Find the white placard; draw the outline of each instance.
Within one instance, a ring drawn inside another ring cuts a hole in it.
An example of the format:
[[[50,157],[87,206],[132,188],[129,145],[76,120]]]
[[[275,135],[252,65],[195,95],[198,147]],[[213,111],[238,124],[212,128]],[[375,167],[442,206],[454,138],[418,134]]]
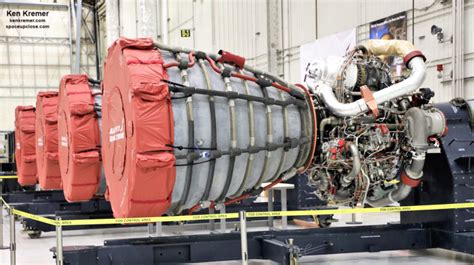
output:
[[[352,48],[356,45],[356,28],[350,30],[338,33],[321,38],[309,43],[300,46],[300,79],[303,84],[307,65],[311,62],[318,58],[324,58],[330,56],[344,56],[347,51]]]

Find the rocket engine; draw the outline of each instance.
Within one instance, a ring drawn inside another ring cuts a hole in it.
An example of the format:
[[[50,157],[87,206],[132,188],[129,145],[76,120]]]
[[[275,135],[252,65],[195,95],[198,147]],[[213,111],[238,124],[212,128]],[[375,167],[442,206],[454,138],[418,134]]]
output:
[[[321,200],[349,206],[364,205],[383,206],[403,200],[421,182],[426,153],[439,145],[438,138],[447,133],[445,116],[429,102],[434,95],[430,89],[421,87],[425,77],[425,56],[408,42],[399,40],[371,40],[350,50],[343,58],[331,57],[316,60],[308,65],[304,85],[293,85],[270,73],[266,73],[246,65],[244,58],[225,51],[214,54],[163,45],[148,39],[130,39],[120,38],[109,48],[104,70],[101,96],[97,85],[91,86],[86,76],[76,75],[65,76],[61,83],[59,100],[57,91],[39,93],[35,115],[33,107],[19,107],[16,113],[17,142],[19,173],[21,185],[35,185],[37,170],[40,187],[44,189],[63,189],[68,201],[84,201],[104,192],[102,177],[104,171],[107,187],[106,198],[110,200],[115,217],[141,217],[190,213],[198,209],[230,204],[255,195],[300,173],[308,174],[309,184]],[[406,75],[394,80],[381,56],[402,57],[408,71]],[[36,138],[36,152],[28,149]],[[36,130],[31,127],[36,115]]]
[[[309,184],[320,199],[353,206],[359,203],[381,206],[402,200],[421,181],[425,155],[428,150],[437,147],[437,138],[446,132],[445,119],[442,113],[428,103],[434,92],[420,88],[425,76],[425,56],[406,41],[393,40],[387,41],[373,40],[352,50],[343,58],[329,58],[311,63],[306,71],[306,86],[289,84],[278,77],[249,67],[242,57],[223,51],[216,55],[158,44],[149,39],[119,39],[109,49],[105,66],[102,108],[102,157],[110,200],[116,217],[154,216],[190,212],[200,208],[232,203],[256,194],[299,173],[308,173]],[[381,54],[401,56],[411,73],[400,80],[391,80],[388,67],[380,58]]]

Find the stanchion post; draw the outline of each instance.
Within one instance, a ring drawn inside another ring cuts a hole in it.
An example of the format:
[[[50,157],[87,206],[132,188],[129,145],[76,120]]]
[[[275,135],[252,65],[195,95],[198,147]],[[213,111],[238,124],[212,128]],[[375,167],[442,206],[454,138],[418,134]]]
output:
[[[247,236],[246,217],[246,212],[244,211],[240,211],[239,214],[240,224],[241,244],[242,261],[242,265],[247,265],[248,263],[248,247]]]
[[[56,217],[56,221],[59,223],[56,226],[56,264],[59,265],[63,265],[64,261],[63,260],[63,237],[61,221],[61,217]]]
[[[346,222],[346,224],[362,224],[362,222],[357,220],[357,217],[355,212],[351,214],[351,221]],[[355,207],[352,208],[353,210],[357,208]]]
[[[282,189],[281,190],[281,211],[286,212],[287,210],[287,190],[288,189],[284,188]],[[289,218],[285,215],[283,216],[282,217],[282,229],[285,230],[287,229],[288,219]]]
[[[3,228],[4,223],[3,216],[4,218],[3,211],[3,200],[0,200],[0,233],[0,249],[4,249],[4,241],[3,237],[4,233],[4,226]],[[0,192],[1,190],[2,186],[0,183]],[[1,180],[0,182],[1,184]]]
[[[16,236],[15,232],[16,232],[15,224],[15,220],[14,207],[10,207],[9,211],[10,219],[10,264],[12,265],[16,265]]]
[[[215,232],[215,219],[210,219],[209,222],[209,227],[211,234],[214,230]],[[212,207],[209,207],[209,214],[214,214],[215,212],[214,207],[210,206]]]
[[[147,224],[148,236],[151,237],[152,237],[154,228],[154,224],[153,223],[149,223]]]
[[[226,233],[226,218],[221,218],[220,221],[220,232],[222,233]],[[226,214],[226,207],[224,203],[222,203],[220,209],[220,213],[222,214]]]
[[[268,211],[271,212],[274,210],[274,193],[273,189],[269,189],[268,192]],[[271,215],[269,218],[268,216],[268,224],[269,230],[272,230],[274,226],[274,219]]]
[[[162,222],[156,222],[156,236],[161,237],[162,235]]]

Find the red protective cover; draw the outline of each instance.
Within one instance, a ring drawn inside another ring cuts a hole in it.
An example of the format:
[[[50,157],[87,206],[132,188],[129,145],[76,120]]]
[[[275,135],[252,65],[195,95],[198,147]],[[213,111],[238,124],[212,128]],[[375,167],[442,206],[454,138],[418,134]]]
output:
[[[15,140],[16,144],[15,157],[17,170],[18,182],[21,186],[35,185],[38,179],[37,174],[35,150],[35,108],[32,106],[17,106],[15,110]]]
[[[58,150],[57,109],[58,111],[58,92],[39,92],[37,97],[36,108],[36,151],[38,175],[40,188],[45,190],[54,189],[61,189],[61,176],[59,167]]]
[[[66,75],[61,79],[59,94],[58,126],[59,134],[59,161],[64,192],[66,200],[70,202],[90,200],[97,192],[99,186],[102,164],[100,160],[100,134],[97,116],[94,110],[94,98],[86,75]]]
[[[102,151],[109,196],[115,217],[145,217],[162,215],[169,207],[176,174],[175,167],[175,157],[172,149],[166,146],[174,144],[174,127],[170,96],[167,84],[160,80],[169,78],[163,67],[163,61],[159,51],[153,49],[153,43],[151,39],[129,39],[121,38],[110,47],[105,65],[104,80],[103,110]]]

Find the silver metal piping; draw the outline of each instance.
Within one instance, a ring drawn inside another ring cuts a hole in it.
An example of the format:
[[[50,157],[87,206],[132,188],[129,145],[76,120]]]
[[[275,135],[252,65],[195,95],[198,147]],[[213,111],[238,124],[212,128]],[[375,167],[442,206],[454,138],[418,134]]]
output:
[[[366,198],[366,202],[373,207],[383,207],[402,200],[406,198],[410,193],[413,187],[407,185],[403,183],[401,183],[388,193],[381,198],[376,200],[371,200],[370,198]],[[422,153],[414,157],[410,166],[404,169],[405,172],[401,174],[407,174],[409,178],[414,180],[418,180],[422,178],[423,174],[423,168],[425,160],[425,154],[423,151]]]
[[[429,111],[418,108],[412,108],[407,111],[404,118],[406,125],[408,128],[407,135],[411,140],[410,144],[414,148],[415,153],[412,157],[410,165],[405,168],[402,174],[406,174],[408,178],[416,181],[422,178],[423,174],[423,169],[425,161],[426,152],[428,145],[427,139],[429,136],[442,134],[446,123],[444,117],[439,110],[433,110]],[[381,207],[405,199],[409,194],[412,189],[412,187],[400,182],[398,186],[381,198],[376,200],[371,200],[367,198],[367,203],[374,207]]]
[[[374,93],[373,94],[374,99],[378,105],[395,98],[411,93],[421,86],[425,78],[426,72],[426,65],[421,57],[415,57],[410,60],[408,67],[412,70],[410,75],[406,80]],[[345,104],[338,101],[333,91],[332,87],[324,83],[320,83],[316,89],[316,92],[323,101],[329,110],[337,116],[343,117],[348,116],[354,116],[364,112],[368,111],[368,107],[364,99],[360,99],[354,102]]]
[[[399,184],[401,185],[394,189],[380,199],[371,201],[370,198],[367,198],[366,201],[370,206],[375,207],[383,207],[397,202],[406,198],[410,193],[412,189],[412,187],[404,184]]]
[[[352,168],[351,172],[343,177],[341,185],[345,187],[349,186],[355,178],[360,172],[361,168],[361,163],[360,156],[357,145],[353,143],[349,143],[348,145],[347,143],[347,149],[351,152],[353,165]]]

